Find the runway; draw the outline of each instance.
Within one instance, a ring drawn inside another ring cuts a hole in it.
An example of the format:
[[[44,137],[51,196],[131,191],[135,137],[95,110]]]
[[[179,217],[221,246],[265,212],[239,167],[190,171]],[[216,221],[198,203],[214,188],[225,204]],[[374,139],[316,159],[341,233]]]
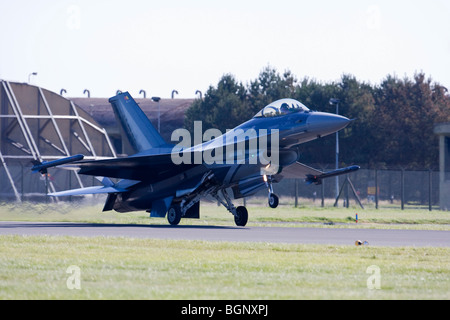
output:
[[[309,244],[354,245],[356,240],[368,241],[370,246],[412,246],[421,247],[425,246],[440,247],[450,247],[450,231],[418,230],[364,229],[289,227],[243,227],[221,226],[200,226],[140,225],[73,223],[50,222],[0,222],[0,235],[39,235],[89,237],[99,236],[112,237],[125,237],[163,239],[219,241],[287,243]]]

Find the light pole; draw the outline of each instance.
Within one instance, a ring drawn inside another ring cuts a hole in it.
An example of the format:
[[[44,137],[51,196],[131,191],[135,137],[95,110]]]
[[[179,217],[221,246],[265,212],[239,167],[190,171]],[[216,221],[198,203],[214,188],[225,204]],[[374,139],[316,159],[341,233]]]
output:
[[[28,84],[30,84],[31,76],[36,76],[39,74],[36,72],[32,72],[34,73],[30,73],[28,76]]]
[[[155,102],[157,102],[158,106],[158,131],[160,134],[160,106],[159,102],[161,98],[159,97],[152,97],[151,99]]]
[[[339,169],[339,134],[340,133],[336,132],[336,154],[335,165],[336,169]],[[329,101],[329,104],[332,105],[336,105],[336,115],[340,114],[339,113],[339,106],[340,100],[335,98],[331,98]],[[337,175],[335,178],[336,200],[339,195],[339,178]]]

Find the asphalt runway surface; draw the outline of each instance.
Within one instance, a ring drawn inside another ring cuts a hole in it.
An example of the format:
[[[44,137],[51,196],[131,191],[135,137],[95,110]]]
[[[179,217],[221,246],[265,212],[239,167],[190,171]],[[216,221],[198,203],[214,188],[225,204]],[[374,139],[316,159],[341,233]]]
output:
[[[245,227],[223,226],[201,226],[181,225],[177,226],[163,225],[132,225],[52,222],[0,222],[0,235],[14,234],[19,235],[39,235],[62,236],[89,237],[96,236],[165,239],[246,242],[294,243],[305,244],[354,245],[356,240],[368,241],[369,245],[382,246],[450,247],[450,231],[416,230],[338,228],[283,227]]]

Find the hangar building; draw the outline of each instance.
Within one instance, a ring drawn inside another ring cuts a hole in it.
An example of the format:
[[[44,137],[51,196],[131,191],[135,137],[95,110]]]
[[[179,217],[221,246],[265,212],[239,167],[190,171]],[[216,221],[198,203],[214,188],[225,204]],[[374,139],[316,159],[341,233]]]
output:
[[[120,133],[116,125],[114,114],[107,98],[66,98],[58,94],[39,87],[27,84],[0,80],[0,178],[3,183],[0,186],[0,201],[47,201],[46,193],[75,188],[86,187],[100,184],[94,177],[81,175],[71,170],[50,169],[47,176],[31,173],[31,160],[49,161],[77,154],[83,154],[86,160],[111,158],[129,154],[127,147],[122,141]],[[156,127],[159,113],[162,136],[169,142],[172,130],[183,126],[184,112],[192,103],[194,99],[161,99],[158,103],[148,99],[135,99]]]
[[[95,184],[94,178],[79,176],[76,172],[67,170],[52,170],[45,176],[30,173],[31,160],[47,161],[54,160],[76,154],[84,154],[86,159],[98,159],[116,157],[116,153],[106,132],[92,117],[69,100],[55,93],[42,88],[22,83],[18,83],[1,80],[0,85],[0,178],[3,182],[0,186],[0,201],[11,200],[44,200],[46,193],[65,189],[85,187]]]

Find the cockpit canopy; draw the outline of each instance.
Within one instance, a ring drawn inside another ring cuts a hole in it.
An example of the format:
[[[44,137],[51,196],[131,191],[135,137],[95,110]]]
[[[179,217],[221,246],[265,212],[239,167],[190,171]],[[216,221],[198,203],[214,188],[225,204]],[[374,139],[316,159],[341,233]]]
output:
[[[258,112],[253,118],[266,117],[275,117],[284,115],[289,113],[302,111],[307,112],[310,110],[307,107],[298,101],[293,99],[282,99],[271,103]]]

